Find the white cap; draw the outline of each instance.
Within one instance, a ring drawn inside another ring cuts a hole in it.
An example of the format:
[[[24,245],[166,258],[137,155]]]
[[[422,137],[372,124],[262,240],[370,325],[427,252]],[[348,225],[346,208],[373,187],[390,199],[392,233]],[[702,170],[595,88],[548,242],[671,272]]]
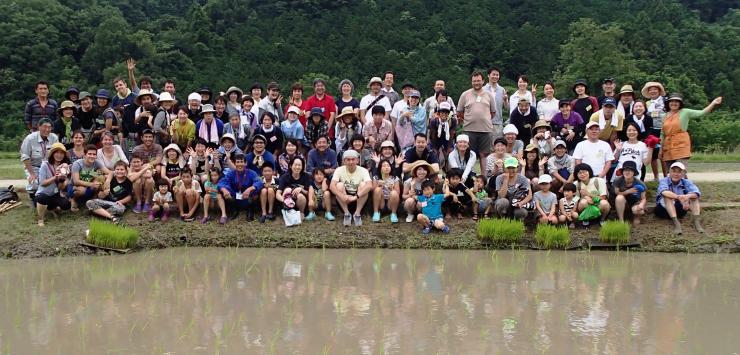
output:
[[[297,107],[292,105],[288,108],[287,113],[296,113],[294,114],[300,115],[300,109]]]
[[[670,166],[670,170],[671,169],[675,167],[679,168],[683,171],[687,170],[686,169],[685,165],[681,162],[680,161],[676,161]]]
[[[552,177],[548,174],[544,174],[540,176],[538,180],[538,184],[551,183],[552,181]]]
[[[562,140],[559,139],[555,141],[555,143],[554,147],[557,148],[557,147],[563,145],[561,146],[567,147],[566,143]]]
[[[503,129],[503,134],[513,133],[517,135],[519,134],[517,127],[512,124],[507,124]]]
[[[461,134],[457,136],[456,141],[456,142],[460,142],[462,141],[470,143],[469,142],[469,136],[466,134]]]
[[[449,103],[445,101],[439,104],[438,111],[451,111],[451,107],[450,103]]]
[[[197,100],[199,103],[202,99],[202,96],[198,93],[196,92],[194,92],[188,95],[188,101],[195,100]]]
[[[586,129],[589,129],[590,127],[597,126],[598,128],[599,123],[594,121],[591,121],[586,124]]]
[[[360,157],[359,153],[357,151],[353,150],[347,150],[342,153],[342,160],[349,158],[355,158],[359,159]]]

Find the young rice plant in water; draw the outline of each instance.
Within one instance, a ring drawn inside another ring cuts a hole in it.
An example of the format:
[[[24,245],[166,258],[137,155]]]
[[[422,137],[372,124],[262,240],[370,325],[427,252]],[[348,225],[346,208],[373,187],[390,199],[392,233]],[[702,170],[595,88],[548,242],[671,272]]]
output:
[[[535,241],[541,246],[548,249],[557,248],[565,248],[570,242],[570,237],[568,228],[564,226],[557,226],[541,224],[538,224],[535,234]]]
[[[619,244],[628,242],[630,238],[630,227],[627,223],[616,221],[608,221],[603,225],[601,226],[599,239],[603,242]]]
[[[525,232],[525,228],[523,222],[518,220],[504,219],[486,219],[479,221],[477,234],[480,239],[498,242],[515,242],[520,240]]]
[[[134,229],[118,226],[107,222],[96,220],[91,220],[89,227],[89,232],[86,238],[87,242],[98,246],[112,248],[123,249],[130,248],[136,245],[139,237],[139,231]]]

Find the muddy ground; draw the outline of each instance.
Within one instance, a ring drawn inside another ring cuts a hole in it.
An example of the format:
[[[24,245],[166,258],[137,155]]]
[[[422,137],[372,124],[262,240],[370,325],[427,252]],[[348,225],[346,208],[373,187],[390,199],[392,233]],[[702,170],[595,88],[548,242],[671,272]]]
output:
[[[141,236],[137,247],[133,251],[183,246],[194,247],[315,248],[423,248],[446,249],[506,249],[528,247],[533,240],[533,227],[529,226],[524,240],[516,245],[493,245],[481,243],[476,236],[476,224],[469,219],[450,221],[451,233],[446,235],[436,231],[425,237],[416,223],[410,224],[402,222],[393,226],[386,217],[381,223],[372,223],[367,215],[362,227],[343,227],[340,221],[328,222],[322,218],[296,227],[286,228],[280,219],[262,224],[258,222],[246,222],[244,214],[223,226],[214,221],[204,225],[196,222],[188,223],[172,220],[164,224],[160,222],[149,223],[143,214],[137,215],[128,211],[123,221],[125,225],[139,229]],[[76,214],[62,213],[58,218],[49,217],[45,227],[36,227],[34,213],[25,205],[0,215],[0,258],[30,258],[54,256],[92,255],[109,253],[79,245],[83,238],[90,216],[82,212]],[[688,218],[684,220],[684,235],[676,237],[671,235],[670,221],[656,219],[649,215],[642,224],[632,229],[631,240],[641,245],[635,250],[657,252],[726,253],[740,252],[738,208],[705,210],[702,216],[707,235],[697,234],[690,225]],[[586,239],[598,237],[598,225],[587,229],[580,227],[571,232],[572,245],[581,245],[587,249]]]

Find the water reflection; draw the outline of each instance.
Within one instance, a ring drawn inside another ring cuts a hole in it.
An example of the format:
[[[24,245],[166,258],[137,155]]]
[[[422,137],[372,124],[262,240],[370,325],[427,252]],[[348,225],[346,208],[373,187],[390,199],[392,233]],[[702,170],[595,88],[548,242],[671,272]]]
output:
[[[613,253],[443,251],[171,249],[128,256],[10,261],[0,261],[0,353],[24,354],[71,353],[168,353],[172,354],[231,353],[429,354],[565,353],[644,354],[686,353],[729,354],[740,351],[740,340],[736,335],[740,304],[740,259],[734,255],[709,256]]]

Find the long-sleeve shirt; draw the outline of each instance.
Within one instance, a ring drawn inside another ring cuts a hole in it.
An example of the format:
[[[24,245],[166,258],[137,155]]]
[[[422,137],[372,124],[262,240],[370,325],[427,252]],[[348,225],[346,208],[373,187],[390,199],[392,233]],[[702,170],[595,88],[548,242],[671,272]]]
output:
[[[683,178],[675,183],[672,181],[670,175],[661,179],[658,186],[657,190],[656,199],[656,203],[663,205],[664,196],[661,194],[665,191],[670,191],[678,195],[683,195],[691,193],[696,193],[699,197],[701,194],[698,188],[691,180]]]
[[[296,120],[292,122],[289,120],[281,122],[280,127],[282,132],[285,139],[294,139],[300,142],[305,146],[307,146],[308,142],[305,136],[304,129],[300,122],[301,121]]]
[[[219,190],[225,188],[233,193],[243,193],[248,188],[253,186],[257,192],[263,187],[263,183],[259,177],[254,171],[245,168],[241,172],[234,170],[229,170],[223,178],[219,181],[218,186]]]
[[[26,103],[24,111],[24,122],[31,125],[32,130],[36,130],[38,125],[38,121],[42,118],[46,117],[52,119],[56,116],[56,112],[58,105],[56,101],[52,99],[48,99],[46,106],[41,106],[38,98],[34,98]]]
[[[466,158],[464,156],[460,156],[458,149],[453,149],[448,156],[448,163],[450,169],[454,168],[458,168],[463,170],[462,181],[465,182],[470,175],[474,168],[477,161],[476,153],[471,150],[467,161],[463,160]]]
[[[329,148],[327,148],[323,153],[319,152],[316,148],[309,151],[308,155],[307,172],[312,173],[314,169],[319,168],[324,169],[337,167],[337,155],[335,151]]]

